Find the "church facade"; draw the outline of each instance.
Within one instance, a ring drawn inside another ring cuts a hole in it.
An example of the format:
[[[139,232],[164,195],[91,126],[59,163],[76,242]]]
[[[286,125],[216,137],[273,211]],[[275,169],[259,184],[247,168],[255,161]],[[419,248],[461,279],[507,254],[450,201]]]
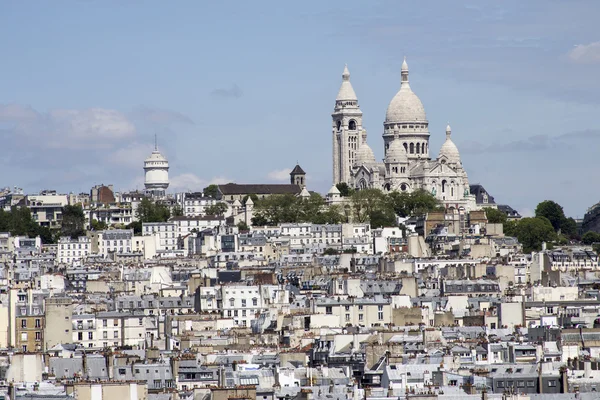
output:
[[[357,97],[350,82],[350,74],[346,66],[342,75],[342,83],[336,99],[335,108],[332,114],[333,170],[333,184],[344,182],[356,189],[376,188],[385,191],[411,192],[420,189],[430,192],[446,207],[467,210],[476,209],[475,197],[470,193],[468,178],[461,161],[459,151],[451,139],[452,133],[449,125],[446,129],[446,138],[436,158],[430,156],[429,140],[430,136],[428,122],[423,104],[410,87],[408,66],[405,59],[401,69],[401,82],[400,89],[389,104],[383,126],[384,162],[377,161],[372,150],[367,143],[367,132],[362,123],[362,116]]]

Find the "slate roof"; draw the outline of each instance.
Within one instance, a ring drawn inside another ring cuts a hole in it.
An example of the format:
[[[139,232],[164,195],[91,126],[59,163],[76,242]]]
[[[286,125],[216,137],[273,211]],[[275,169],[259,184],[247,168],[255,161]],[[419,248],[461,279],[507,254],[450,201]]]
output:
[[[255,194],[259,195],[266,194],[299,194],[302,189],[300,186],[293,184],[241,184],[229,183],[224,185],[219,185],[220,192],[224,195],[238,195]]]
[[[290,175],[294,174],[305,174],[305,171],[297,164],[291,172]]]

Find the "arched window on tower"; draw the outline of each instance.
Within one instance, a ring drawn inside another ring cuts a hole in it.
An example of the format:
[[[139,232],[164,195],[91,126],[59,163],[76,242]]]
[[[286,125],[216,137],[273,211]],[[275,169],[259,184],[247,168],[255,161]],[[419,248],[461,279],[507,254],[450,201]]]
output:
[[[416,153],[419,154],[420,154],[420,150],[421,146],[420,143],[417,143],[416,146]]]
[[[410,143],[409,150],[410,148],[410,154],[414,154],[414,143]]]
[[[441,185],[442,183],[441,189],[442,193],[445,193],[445,190],[447,182],[446,180],[442,180]]]
[[[402,145],[404,145],[404,148],[407,153],[408,151],[408,146],[406,142]]]
[[[337,130],[339,131],[341,128],[341,121],[338,120],[337,123]]]
[[[349,130],[356,130],[356,121],[352,120],[350,120],[349,123]]]

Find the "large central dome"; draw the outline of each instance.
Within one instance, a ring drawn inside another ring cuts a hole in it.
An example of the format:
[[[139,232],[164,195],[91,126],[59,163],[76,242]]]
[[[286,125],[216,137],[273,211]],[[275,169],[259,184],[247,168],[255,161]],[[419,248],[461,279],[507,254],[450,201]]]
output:
[[[420,122],[425,123],[427,122],[425,111],[422,103],[416,94],[411,90],[408,79],[408,67],[405,59],[402,65],[401,77],[402,76],[400,89],[391,101],[387,109],[385,122],[388,123]]]

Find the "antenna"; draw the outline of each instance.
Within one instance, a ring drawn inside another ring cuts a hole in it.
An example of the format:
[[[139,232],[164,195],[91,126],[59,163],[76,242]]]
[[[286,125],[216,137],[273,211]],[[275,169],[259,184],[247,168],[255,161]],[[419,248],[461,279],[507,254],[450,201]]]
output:
[[[157,151],[157,135],[155,132],[155,151]]]

